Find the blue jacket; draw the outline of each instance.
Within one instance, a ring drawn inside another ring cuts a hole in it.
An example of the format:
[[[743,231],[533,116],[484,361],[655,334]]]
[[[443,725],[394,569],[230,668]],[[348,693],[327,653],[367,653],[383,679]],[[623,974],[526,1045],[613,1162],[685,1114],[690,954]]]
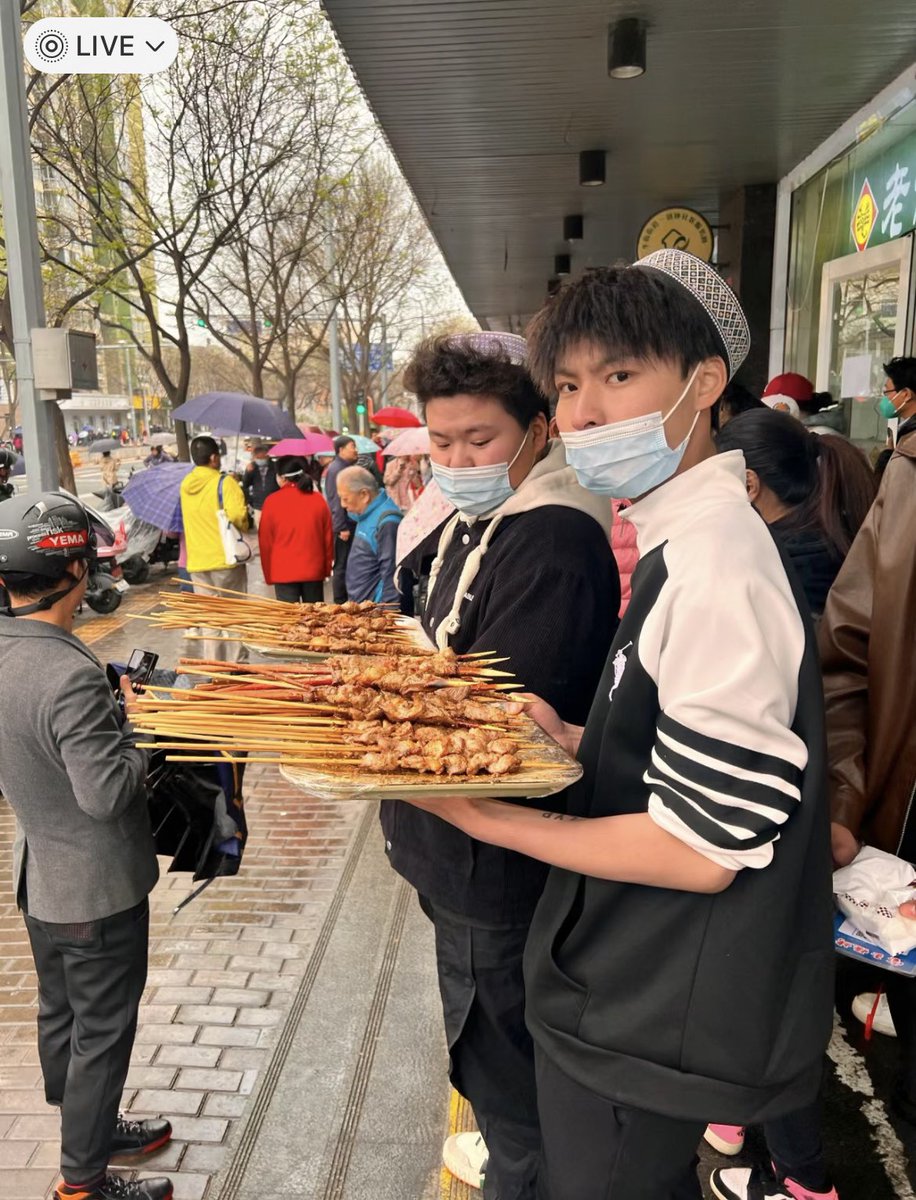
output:
[[[347,561],[346,582],[348,599],[355,601],[396,602],[399,598],[394,579],[397,529],[402,516],[399,509],[383,490],[358,518]]]

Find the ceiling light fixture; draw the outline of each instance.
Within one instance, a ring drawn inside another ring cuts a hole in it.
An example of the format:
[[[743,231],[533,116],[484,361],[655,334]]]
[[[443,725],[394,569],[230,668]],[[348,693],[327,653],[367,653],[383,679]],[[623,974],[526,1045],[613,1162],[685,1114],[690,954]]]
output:
[[[604,184],[606,179],[606,150],[588,150],[580,152],[579,159],[579,182],[581,186],[599,186]]]
[[[608,29],[608,72],[611,77],[619,79],[636,78],[646,72],[646,25],[637,18],[623,18]]]
[[[547,294],[549,298],[557,294],[561,286],[561,281],[558,277],[553,277],[548,280],[547,287]]]
[[[570,214],[563,217],[563,240],[567,242],[575,242],[583,239],[584,235],[584,218],[582,214]]]
[[[568,253],[555,254],[554,263],[554,275],[561,278],[570,275],[571,271],[571,257]]]

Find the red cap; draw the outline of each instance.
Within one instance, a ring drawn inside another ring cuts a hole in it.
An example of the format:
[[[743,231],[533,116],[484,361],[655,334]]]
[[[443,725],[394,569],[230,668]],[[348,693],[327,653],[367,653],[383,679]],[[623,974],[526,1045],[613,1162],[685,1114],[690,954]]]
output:
[[[788,396],[800,404],[805,404],[813,399],[814,389],[810,380],[798,373],[788,372],[777,376],[770,380],[763,392],[763,397],[774,395]]]

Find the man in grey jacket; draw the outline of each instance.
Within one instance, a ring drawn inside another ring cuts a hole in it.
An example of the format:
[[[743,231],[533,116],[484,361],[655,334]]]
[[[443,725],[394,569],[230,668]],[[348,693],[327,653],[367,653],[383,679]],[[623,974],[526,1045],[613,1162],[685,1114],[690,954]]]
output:
[[[88,513],[74,497],[62,492],[17,497],[4,503],[0,517],[0,578],[10,599],[0,618],[0,674],[9,683],[0,693],[0,788],[18,820],[12,879],[28,931],[39,983],[38,1041],[47,1100],[61,1109],[61,1181],[54,1195],[61,1200],[171,1200],[173,1189],[167,1178],[129,1182],[107,1171],[112,1155],[148,1152],[168,1142],[172,1127],[164,1120],[127,1121],[117,1113],[134,1040],[138,1007],[146,981],[149,926],[148,896],[159,875],[145,796],[146,756],[137,746],[99,662],[71,631],[96,548]],[[135,697],[126,676],[121,681],[127,712]]]

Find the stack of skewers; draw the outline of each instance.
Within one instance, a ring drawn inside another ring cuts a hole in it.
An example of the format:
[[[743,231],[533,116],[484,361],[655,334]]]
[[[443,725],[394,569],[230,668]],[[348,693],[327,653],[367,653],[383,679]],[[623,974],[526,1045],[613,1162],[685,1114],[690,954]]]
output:
[[[378,797],[448,789],[523,796],[548,795],[578,778],[579,767],[546,737],[527,716],[508,712],[503,702],[515,686],[492,656],[456,656],[449,652],[429,655],[334,656],[319,664],[231,664],[182,659],[180,670],[203,679],[193,690],[155,689],[140,698],[133,721],[140,732],[156,737],[153,745],[175,759],[210,762],[216,756],[280,764],[282,772],[305,790],[324,795]]]
[[[291,657],[301,653],[322,656],[332,653],[417,654],[428,652],[409,631],[410,623],[393,608],[368,602],[336,604],[288,604],[268,598],[214,588],[207,592],[161,592],[162,608],[147,619],[159,627],[173,629],[197,628],[222,631],[223,640],[238,641],[271,655],[279,653]]]

